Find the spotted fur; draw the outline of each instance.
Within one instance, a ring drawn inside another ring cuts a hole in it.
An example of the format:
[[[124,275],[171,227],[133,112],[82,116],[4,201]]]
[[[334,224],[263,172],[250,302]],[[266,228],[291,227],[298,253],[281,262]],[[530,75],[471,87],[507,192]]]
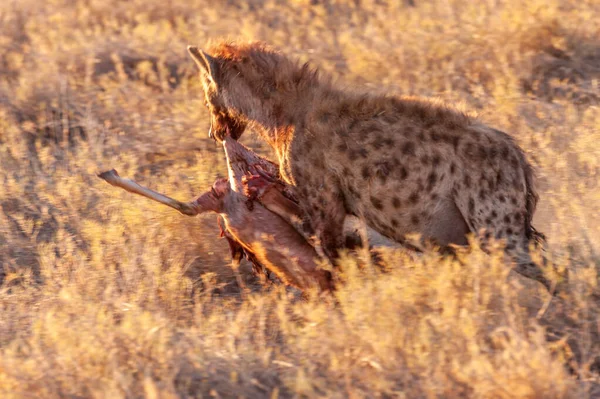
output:
[[[307,64],[301,64],[263,43],[241,43],[223,42],[213,46],[205,53],[191,47],[189,52],[199,65],[207,103],[212,119],[211,133],[219,141],[228,134],[237,139],[247,126],[253,127],[278,155],[281,175],[295,190],[326,254],[334,259],[343,245],[342,224],[347,213],[359,216],[372,228],[395,241],[404,242],[407,234],[414,233],[443,247],[453,244],[467,244],[466,235],[472,232],[484,241],[491,238],[506,240],[506,251],[517,262],[516,271],[551,288],[550,282],[528,256],[529,241],[543,237],[530,225],[538,198],[534,185],[533,170],[523,152],[511,137],[447,106],[425,100],[342,90]]]

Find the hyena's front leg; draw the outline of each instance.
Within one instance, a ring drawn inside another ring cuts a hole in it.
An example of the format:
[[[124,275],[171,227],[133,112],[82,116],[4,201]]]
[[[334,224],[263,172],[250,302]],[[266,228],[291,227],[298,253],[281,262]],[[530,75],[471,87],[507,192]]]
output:
[[[310,195],[302,197],[302,204],[309,217],[310,223],[315,232],[317,240],[317,245],[321,247],[323,253],[330,261],[334,262],[339,256],[339,250],[343,248],[345,242],[343,230],[346,212],[339,189],[335,184],[321,184],[316,187],[309,189]]]

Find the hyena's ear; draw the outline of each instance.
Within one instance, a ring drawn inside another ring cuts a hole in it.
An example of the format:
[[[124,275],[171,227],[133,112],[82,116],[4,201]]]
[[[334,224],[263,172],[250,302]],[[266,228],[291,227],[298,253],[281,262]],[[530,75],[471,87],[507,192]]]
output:
[[[219,63],[217,59],[204,52],[200,50],[194,46],[188,46],[188,51],[190,55],[198,66],[208,74],[215,83],[217,82],[217,76],[219,72]]]

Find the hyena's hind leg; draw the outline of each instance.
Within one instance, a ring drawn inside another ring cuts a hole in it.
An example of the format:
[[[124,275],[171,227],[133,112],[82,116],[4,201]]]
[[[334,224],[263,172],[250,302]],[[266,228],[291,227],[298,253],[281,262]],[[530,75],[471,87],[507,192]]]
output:
[[[505,254],[515,263],[513,270],[523,276],[539,282],[551,293],[555,295],[563,290],[563,285],[552,281],[545,273],[542,266],[546,266],[548,262],[545,258],[542,258],[542,265],[536,264],[532,259],[529,246],[532,240],[528,238],[525,223],[517,224],[501,223],[494,225],[474,223],[476,226],[474,231],[480,232],[479,237],[483,249],[487,251],[487,243],[492,238],[504,240],[506,244],[504,248]],[[502,221],[509,219],[507,218]]]
[[[487,201],[483,200],[477,201],[467,194],[456,196],[456,203],[471,231],[477,235],[483,250],[487,252],[489,239],[504,240],[506,244],[504,250],[508,257],[515,263],[514,270],[523,276],[539,282],[550,292],[556,294],[563,289],[563,285],[558,285],[546,276],[542,267],[533,262],[529,249],[529,245],[533,238],[531,233],[534,231],[530,224],[525,198],[519,198],[515,194],[509,199],[504,197],[502,193],[494,193],[493,198]],[[544,263],[548,262],[544,258]]]
[[[551,293],[558,294],[560,290],[558,285],[547,277],[541,266],[533,262],[529,249],[529,241],[525,236],[518,240],[509,240],[505,248],[505,253],[516,263],[514,270],[518,273],[524,276],[539,282]],[[547,263],[544,257],[543,259],[543,265]]]
[[[509,237],[504,251],[515,261],[516,265],[514,270],[524,276],[538,281],[543,284],[552,295],[557,295],[567,290],[568,283],[568,269],[561,273],[554,264],[542,255],[540,264],[536,264],[532,259],[530,251],[530,244],[534,244],[533,248],[539,248],[544,242],[543,236],[535,231],[531,226],[528,226],[529,233],[533,231],[533,235],[531,234],[526,234],[522,237]],[[550,269],[553,275],[550,279],[547,273],[543,271]]]

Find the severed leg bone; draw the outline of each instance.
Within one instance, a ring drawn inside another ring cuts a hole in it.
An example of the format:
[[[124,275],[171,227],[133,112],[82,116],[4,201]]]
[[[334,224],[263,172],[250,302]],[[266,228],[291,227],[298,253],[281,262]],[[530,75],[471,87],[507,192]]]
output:
[[[132,180],[120,177],[115,169],[98,174],[98,176],[110,184],[114,186],[122,188],[130,192],[141,195],[150,199],[168,206],[177,210],[185,215],[192,216],[198,215],[202,211],[192,202],[186,203],[178,201],[174,199],[142,186]]]

